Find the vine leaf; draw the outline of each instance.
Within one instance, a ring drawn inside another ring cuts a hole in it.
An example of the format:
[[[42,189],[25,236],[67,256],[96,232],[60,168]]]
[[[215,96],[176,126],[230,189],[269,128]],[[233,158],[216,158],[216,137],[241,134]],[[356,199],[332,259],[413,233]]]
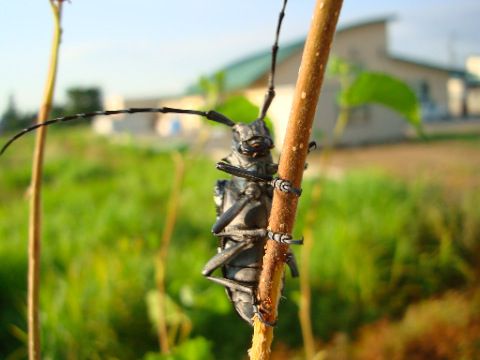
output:
[[[404,82],[387,74],[375,72],[361,72],[353,81],[353,82],[340,93],[339,100],[340,106],[350,108],[364,105],[370,103],[375,103],[385,106],[401,115],[416,129],[421,132],[421,124],[420,105],[414,91]]]

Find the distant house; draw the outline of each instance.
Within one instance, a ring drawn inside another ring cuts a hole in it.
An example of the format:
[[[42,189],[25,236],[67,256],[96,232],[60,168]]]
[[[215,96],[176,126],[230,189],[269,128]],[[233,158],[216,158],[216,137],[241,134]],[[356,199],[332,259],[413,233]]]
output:
[[[436,65],[391,54],[388,49],[387,26],[392,17],[382,17],[338,28],[332,48],[332,54],[369,70],[388,73],[404,80],[416,91],[423,107],[423,115],[425,119],[446,118],[455,113],[455,107],[450,98],[448,88],[449,81],[456,76],[463,76],[464,71]],[[407,126],[398,115],[380,106],[370,105],[358,109],[353,112],[343,138],[343,143],[350,145],[396,140],[403,137]],[[276,81],[276,97],[269,111],[269,115],[275,125],[276,142],[282,141],[287,123],[305,39],[286,45],[281,45],[277,60]],[[253,103],[260,105],[263,100],[270,67],[270,49],[235,62],[221,70],[225,72],[225,91],[232,93],[242,93]],[[335,100],[340,84],[334,79],[327,79],[324,84],[317,109],[314,132],[317,138],[331,135],[339,111]],[[173,121],[178,121],[177,130],[194,131],[199,124],[177,116],[161,115],[154,116],[150,114],[150,128],[167,135]],[[175,106],[187,108],[196,108],[203,102],[194,86],[187,90],[187,95],[157,101],[156,106]],[[130,106],[141,106],[132,102]]]
[[[185,121],[185,117],[177,114],[163,114],[146,112],[142,113],[123,115],[98,116],[94,118],[93,125],[94,131],[100,134],[128,133],[135,135],[156,133],[162,136],[168,137],[181,134],[183,136],[196,134],[202,124],[201,120],[191,116]],[[192,96],[182,96],[160,99],[156,98],[148,99],[127,99],[120,97],[108,97],[105,102],[104,107],[106,109],[145,108],[149,108],[167,106],[178,108],[187,108],[198,109],[202,107],[203,101],[199,95]]]
[[[480,55],[470,56],[467,60],[466,64],[467,70],[467,75],[464,82],[465,86],[464,94],[463,98],[465,103],[461,104],[465,107],[465,112],[469,115],[480,116]]]

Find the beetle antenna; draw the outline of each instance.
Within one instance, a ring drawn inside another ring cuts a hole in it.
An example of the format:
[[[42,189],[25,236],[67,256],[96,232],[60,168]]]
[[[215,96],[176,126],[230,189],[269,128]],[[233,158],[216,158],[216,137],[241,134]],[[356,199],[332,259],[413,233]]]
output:
[[[77,114],[55,118],[42,123],[36,124],[26,128],[16,134],[7,141],[0,151],[0,156],[4,153],[9,146],[20,137],[41,127],[49,126],[53,124],[60,123],[89,118],[96,116],[107,116],[119,114],[125,114],[144,113],[148,112],[155,113],[172,113],[189,114],[202,116],[210,120],[232,127],[235,125],[235,122],[222,114],[215,111],[202,111],[183,109],[164,107],[158,108],[133,108],[118,110],[97,111]]]
[[[274,81],[276,65],[276,60],[279,46],[278,45],[280,32],[283,19],[285,15],[285,11],[287,0],[284,0],[282,8],[279,14],[276,31],[274,44],[272,48],[271,66],[268,83],[268,89],[265,95],[264,101],[260,112],[259,119],[263,121],[270,106],[275,96],[275,90]]]

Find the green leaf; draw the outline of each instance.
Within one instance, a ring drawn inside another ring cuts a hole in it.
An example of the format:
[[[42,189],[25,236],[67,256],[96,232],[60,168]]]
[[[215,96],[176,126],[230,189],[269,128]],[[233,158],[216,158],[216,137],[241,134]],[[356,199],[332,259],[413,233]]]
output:
[[[254,104],[248,100],[245,96],[241,95],[233,95],[228,98],[221,104],[214,109],[223,114],[229,118],[236,122],[249,123],[253,122],[258,118],[259,114],[259,107]],[[273,127],[272,123],[268,117],[265,120],[265,121],[271,133],[273,134]]]
[[[257,119],[259,111],[258,107],[252,103],[245,97],[241,95],[235,95],[228,98],[221,104],[217,106],[215,110],[223,114],[236,122],[249,123]]]
[[[361,72],[362,68],[358,65],[336,56],[331,56],[328,62],[327,69],[327,75],[331,77],[346,78],[353,76]]]
[[[412,89],[404,82],[392,76],[381,73],[367,72],[363,72],[354,80],[352,84],[341,92],[339,100],[341,106],[349,108],[360,106],[370,103],[380,104],[387,107],[403,116],[411,125],[421,132],[421,127],[420,106],[416,96]]]
[[[144,360],[213,360],[212,347],[211,343],[203,337],[197,337],[190,340],[184,342],[180,345],[174,348],[171,354],[164,355],[156,353],[149,353],[145,356]]]

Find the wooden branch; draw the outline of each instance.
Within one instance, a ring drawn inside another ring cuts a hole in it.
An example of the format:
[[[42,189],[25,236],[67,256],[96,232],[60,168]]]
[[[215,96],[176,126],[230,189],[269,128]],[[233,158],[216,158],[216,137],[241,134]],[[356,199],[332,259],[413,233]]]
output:
[[[28,264],[28,332],[28,351],[30,360],[40,360],[40,339],[39,304],[41,236],[41,182],[43,170],[44,147],[46,134],[46,128],[42,127],[37,131],[32,167],[32,178],[30,187],[31,193],[30,204],[29,227]],[[37,119],[37,123],[45,122],[48,118],[51,110],[57,71],[59,49],[61,34],[61,23],[62,1],[55,2],[50,0],[50,3],[54,17],[54,34],[50,59],[49,69],[42,104]]]
[[[317,0],[309,33],[306,40],[296,88],[279,166],[279,177],[291,181],[294,187],[300,187],[315,113],[330,49],[343,0]],[[275,322],[277,318],[277,309],[281,291],[285,259],[288,249],[288,245],[281,245],[269,239],[266,246],[266,251],[263,261],[263,267],[259,281],[258,298],[261,312],[265,314],[265,320],[269,322]],[[269,223],[269,228],[274,232],[292,233],[298,201],[295,195],[275,191]],[[252,347],[249,352],[251,360],[262,360],[269,359],[271,343],[273,338],[273,329],[263,323],[256,317],[254,321],[254,333],[252,343]]]

